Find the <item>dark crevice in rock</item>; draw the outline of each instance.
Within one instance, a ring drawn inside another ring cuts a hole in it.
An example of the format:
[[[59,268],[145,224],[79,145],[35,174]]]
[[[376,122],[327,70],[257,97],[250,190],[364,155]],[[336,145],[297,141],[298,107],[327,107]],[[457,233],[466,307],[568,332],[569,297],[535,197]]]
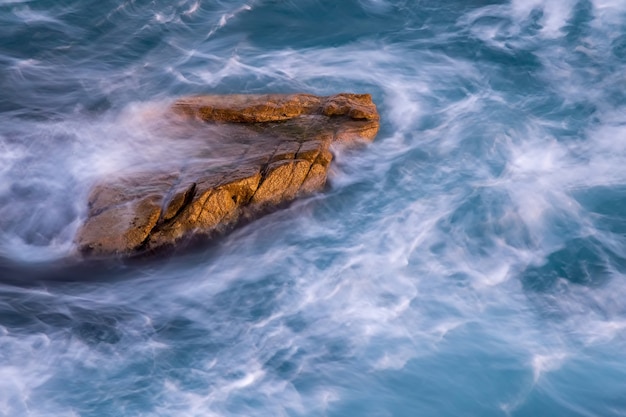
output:
[[[162,214],[159,220],[159,223],[164,223],[172,220],[192,201],[195,193],[196,183],[194,182],[183,191],[176,193],[176,186],[181,184],[179,181],[172,189],[165,198],[162,210]]]

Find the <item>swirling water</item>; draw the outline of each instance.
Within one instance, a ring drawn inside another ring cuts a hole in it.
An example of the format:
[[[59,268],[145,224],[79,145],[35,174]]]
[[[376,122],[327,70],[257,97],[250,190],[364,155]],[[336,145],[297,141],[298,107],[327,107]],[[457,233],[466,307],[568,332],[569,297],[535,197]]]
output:
[[[0,416],[626,416],[626,146],[626,3],[620,0],[176,0],[0,0]],[[169,153],[150,114],[185,93],[302,92],[326,95],[342,91],[371,92],[382,116],[382,130],[373,145],[357,151],[338,150],[328,189],[239,229],[214,244],[153,262],[67,266],[63,261],[74,252],[73,237],[85,214],[86,194],[95,180],[129,166],[163,164]]]

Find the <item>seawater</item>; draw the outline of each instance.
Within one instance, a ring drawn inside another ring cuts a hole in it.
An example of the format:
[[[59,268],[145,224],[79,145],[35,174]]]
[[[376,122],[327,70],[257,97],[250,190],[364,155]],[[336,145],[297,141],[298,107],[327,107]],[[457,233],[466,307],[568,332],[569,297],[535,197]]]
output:
[[[551,416],[626,416],[626,2],[619,0],[211,0],[0,0],[0,416]],[[238,229],[218,242],[162,259],[139,263],[117,262],[70,267],[63,260],[72,256],[74,235],[85,215],[88,189],[101,178],[133,166],[149,167],[166,163],[170,151],[153,116],[179,95],[206,93],[304,92],[327,95],[343,91],[372,93],[383,120],[378,139],[364,150],[337,150],[328,189]]]

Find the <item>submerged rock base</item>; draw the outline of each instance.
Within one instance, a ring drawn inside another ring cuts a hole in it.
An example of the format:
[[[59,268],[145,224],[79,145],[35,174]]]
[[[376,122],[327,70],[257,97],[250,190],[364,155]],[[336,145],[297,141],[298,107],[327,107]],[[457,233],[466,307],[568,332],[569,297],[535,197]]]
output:
[[[187,119],[194,136],[206,139],[206,146],[196,150],[193,155],[171,155],[173,161],[180,160],[175,169],[158,172],[137,173],[101,183],[94,187],[88,200],[88,217],[75,238],[81,254],[100,257],[113,256],[130,256],[177,244],[188,237],[200,235],[209,236],[223,232],[241,220],[251,218],[296,198],[322,189],[326,182],[328,169],[333,157],[328,147],[334,142],[349,143],[373,140],[379,129],[379,116],[369,94],[342,94],[326,97],[303,94],[246,95],[202,96],[180,99],[170,108],[176,117]]]

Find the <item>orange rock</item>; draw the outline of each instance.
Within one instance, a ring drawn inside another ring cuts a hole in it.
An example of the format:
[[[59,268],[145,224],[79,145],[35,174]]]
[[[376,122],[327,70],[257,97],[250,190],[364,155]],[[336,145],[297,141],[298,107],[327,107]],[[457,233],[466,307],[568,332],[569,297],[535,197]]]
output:
[[[201,150],[192,158],[180,154],[181,166],[177,172],[149,172],[105,181],[94,187],[88,201],[88,217],[75,238],[80,253],[92,256],[130,256],[177,244],[189,237],[198,235],[211,236],[225,232],[243,218],[251,218],[301,196],[321,190],[325,184],[332,155],[329,149],[332,142],[350,143],[373,140],[379,129],[379,116],[369,94],[342,94],[322,98],[307,94],[227,95],[199,96],[180,99],[171,108],[178,117],[197,119],[207,123],[206,134],[212,145],[211,151]],[[216,164],[215,152],[226,158]]]

